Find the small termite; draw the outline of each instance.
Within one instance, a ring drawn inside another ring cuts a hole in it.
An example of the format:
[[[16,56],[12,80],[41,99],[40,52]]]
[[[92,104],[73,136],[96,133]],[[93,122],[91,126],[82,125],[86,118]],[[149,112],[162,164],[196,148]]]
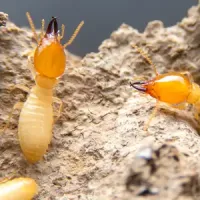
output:
[[[25,103],[19,102],[15,105],[13,109],[21,109],[18,127],[18,135],[21,148],[23,153],[25,157],[30,163],[34,163],[40,160],[46,152],[51,141],[52,135],[52,128],[54,120],[53,118],[53,114],[59,117],[62,109],[62,102],[59,98],[53,97],[53,91],[52,91],[56,84],[58,79],[64,72],[66,65],[66,59],[65,48],[71,44],[77,35],[84,23],[83,21],[79,24],[74,33],[66,44],[61,45],[60,41],[64,35],[64,30],[65,26],[62,24],[62,31],[61,36],[59,33],[57,20],[54,16],[49,23],[45,34],[44,31],[44,26],[45,22],[42,19],[42,27],[41,34],[39,39],[36,33],[35,27],[31,17],[28,11],[26,14],[31,28],[34,35],[34,38],[37,42],[37,46],[34,52],[33,58],[30,56],[28,60],[28,64],[31,71],[36,84],[30,91],[27,87],[19,85],[18,87],[23,90],[30,93]],[[55,113],[53,113],[52,103],[59,103],[59,110]],[[5,128],[7,128],[12,113],[9,118],[8,122]]]
[[[155,73],[156,77],[148,81],[139,81],[131,83],[130,84],[132,87],[141,92],[147,94],[156,99],[156,104],[155,108],[152,113],[148,122],[143,129],[147,130],[152,119],[156,115],[159,105],[159,103],[162,102],[166,103],[171,106],[178,109],[186,109],[188,104],[192,104],[194,108],[194,116],[197,121],[200,121],[199,113],[200,109],[200,88],[198,84],[194,83],[191,75],[188,71],[182,72],[171,72],[163,74],[159,74],[156,69],[155,65],[144,51],[136,45],[132,44],[132,45],[153,68]]]
[[[3,200],[31,200],[38,192],[38,186],[34,180],[30,178],[15,178],[15,179],[0,183],[0,199]]]

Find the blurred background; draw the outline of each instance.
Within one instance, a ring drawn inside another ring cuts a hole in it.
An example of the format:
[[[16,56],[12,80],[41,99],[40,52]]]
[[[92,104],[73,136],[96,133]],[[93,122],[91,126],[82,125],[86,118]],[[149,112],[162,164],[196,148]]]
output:
[[[68,46],[69,51],[77,55],[83,56],[88,53],[98,51],[98,47],[104,39],[109,38],[110,34],[115,30],[123,23],[129,24],[141,32],[143,32],[148,22],[154,20],[161,20],[166,27],[171,26],[175,24],[187,15],[187,10],[193,5],[197,5],[197,0],[97,0],[31,0],[22,0],[18,1],[14,0],[0,0],[0,10],[8,14],[9,14],[9,19],[17,25],[21,27],[25,26],[29,26],[25,13],[29,11],[37,28],[41,28],[41,19],[45,19],[47,24],[53,15],[57,17],[60,27],[62,23],[66,26],[65,36],[61,43],[65,43],[69,38],[82,19],[86,22],[83,28],[73,44],[69,48]]]

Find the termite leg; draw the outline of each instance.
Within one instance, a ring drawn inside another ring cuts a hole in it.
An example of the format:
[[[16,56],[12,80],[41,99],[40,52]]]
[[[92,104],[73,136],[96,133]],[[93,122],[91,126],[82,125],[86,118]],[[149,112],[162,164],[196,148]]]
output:
[[[59,118],[61,114],[63,108],[63,104],[62,100],[56,97],[53,97],[53,103],[55,103],[59,104],[59,107],[58,112],[57,110],[55,114],[54,114],[56,117],[55,121],[57,121]]]
[[[153,111],[150,116],[148,121],[145,125],[144,127],[144,131],[148,131],[148,128],[152,120],[155,116],[158,110],[159,106],[159,101],[156,101],[156,105],[154,109],[153,110]]]
[[[30,90],[27,86],[19,84],[18,84],[11,86],[11,90],[17,89],[16,88],[28,93],[30,92]]]
[[[187,76],[189,81],[192,83],[193,82],[193,78],[190,72],[188,71],[179,72],[185,76]]]
[[[159,101],[156,101],[156,105],[151,115],[150,116],[149,120],[145,126],[144,129],[144,131],[147,131],[150,124],[150,123],[156,114],[158,110],[159,106]],[[183,102],[185,103],[176,104],[172,105],[174,104],[166,104],[173,108],[175,108],[181,110],[185,110],[187,107],[187,103]],[[194,118],[198,119],[196,118],[198,117],[199,122],[200,120],[200,116],[199,118],[198,113],[196,113],[197,115],[198,116]]]
[[[10,121],[12,117],[14,111],[18,109],[19,110],[21,110],[23,108],[24,102],[18,102],[13,106],[12,110],[9,115],[8,119],[5,121],[7,121],[5,126],[2,130],[1,128],[1,133],[4,133],[7,129],[10,123]]]
[[[5,177],[7,178],[2,178],[4,179],[0,180],[0,184],[4,183],[12,179],[10,178],[12,177]]]
[[[13,173],[12,171],[11,175],[10,173],[8,177],[3,178],[0,180],[0,184],[4,183],[14,178],[15,175],[17,174],[15,170]]]
[[[185,110],[186,109],[188,104],[186,103],[181,103],[179,104],[168,104],[170,107],[175,108],[181,110]]]
[[[29,50],[27,51],[25,51],[22,55],[22,56],[28,57],[28,64],[27,62],[28,66],[28,67],[31,72],[33,79],[35,80],[36,73],[34,67],[34,56],[35,50],[30,50],[32,51]],[[33,48],[35,48],[34,46]]]
[[[200,120],[199,112],[195,111],[197,112],[194,112],[194,117],[195,119],[199,124]]]
[[[31,72],[33,79],[35,80],[36,73],[34,67],[34,66],[33,62],[34,64],[33,57],[31,54],[28,58],[28,67]]]
[[[200,122],[200,114],[199,109],[200,111],[199,107],[200,106],[196,107],[193,107],[193,111],[192,109],[193,113],[193,115],[195,119],[199,124]]]

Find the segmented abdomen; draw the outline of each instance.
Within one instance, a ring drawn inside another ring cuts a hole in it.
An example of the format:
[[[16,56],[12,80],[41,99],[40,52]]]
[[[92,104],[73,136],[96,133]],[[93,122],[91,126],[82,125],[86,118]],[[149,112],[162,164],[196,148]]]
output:
[[[29,162],[34,163],[40,160],[46,152],[51,141],[52,136],[53,114],[52,106],[52,102],[48,100],[47,100],[44,95],[44,98],[35,94],[33,90],[26,101],[20,115],[19,121],[18,134],[21,148],[24,154],[24,155]]]
[[[38,187],[36,183],[33,179],[27,178],[18,178],[2,183],[0,183],[0,199],[3,200],[29,200],[33,198],[37,193],[38,189]]]

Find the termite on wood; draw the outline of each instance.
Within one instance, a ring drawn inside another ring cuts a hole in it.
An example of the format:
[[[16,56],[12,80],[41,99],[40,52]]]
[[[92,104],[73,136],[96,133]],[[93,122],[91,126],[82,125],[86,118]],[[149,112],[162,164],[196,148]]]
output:
[[[0,199],[3,200],[30,200],[36,195],[38,191],[38,187],[36,183],[33,179],[29,178],[15,178],[15,179],[7,181],[2,181],[4,182],[0,183]]]
[[[188,71],[182,72],[170,72],[163,74],[159,74],[156,69],[156,67],[150,59],[146,53],[144,53],[142,49],[135,45],[132,45],[146,60],[153,68],[155,73],[156,77],[150,80],[146,81],[139,81],[131,83],[130,84],[132,87],[141,92],[149,95],[156,99],[156,106],[149,120],[144,129],[147,130],[150,123],[153,117],[155,116],[159,106],[159,103],[162,102],[166,103],[170,106],[179,109],[186,109],[186,108],[188,104],[192,104],[194,108],[193,113],[194,111],[194,116],[197,121],[200,121],[200,115],[199,117],[200,109],[200,86],[194,82],[191,75]]]
[[[62,24],[62,29],[61,36],[59,33],[57,20],[54,16],[49,23],[45,34],[44,31],[44,27],[45,23],[42,19],[42,27],[40,39],[36,33],[35,27],[31,17],[29,13],[26,13],[29,22],[35,39],[37,43],[37,46],[34,52],[33,58],[30,56],[28,60],[28,64],[31,71],[36,84],[31,90],[24,86],[20,86],[21,89],[30,93],[25,103],[19,102],[15,105],[13,109],[21,109],[18,127],[18,135],[21,148],[25,157],[30,163],[34,163],[40,160],[46,152],[51,141],[52,136],[53,116],[54,114],[59,117],[61,113],[62,107],[62,102],[59,98],[53,97],[53,89],[55,86],[59,77],[63,74],[66,66],[66,55],[64,49],[71,44],[79,32],[84,23],[83,21],[79,24],[74,33],[71,37],[68,42],[61,46],[60,40],[64,37],[64,30],[65,26]],[[57,103],[60,105],[57,113],[53,113],[52,103]],[[7,128],[9,121],[8,122],[5,128]]]

